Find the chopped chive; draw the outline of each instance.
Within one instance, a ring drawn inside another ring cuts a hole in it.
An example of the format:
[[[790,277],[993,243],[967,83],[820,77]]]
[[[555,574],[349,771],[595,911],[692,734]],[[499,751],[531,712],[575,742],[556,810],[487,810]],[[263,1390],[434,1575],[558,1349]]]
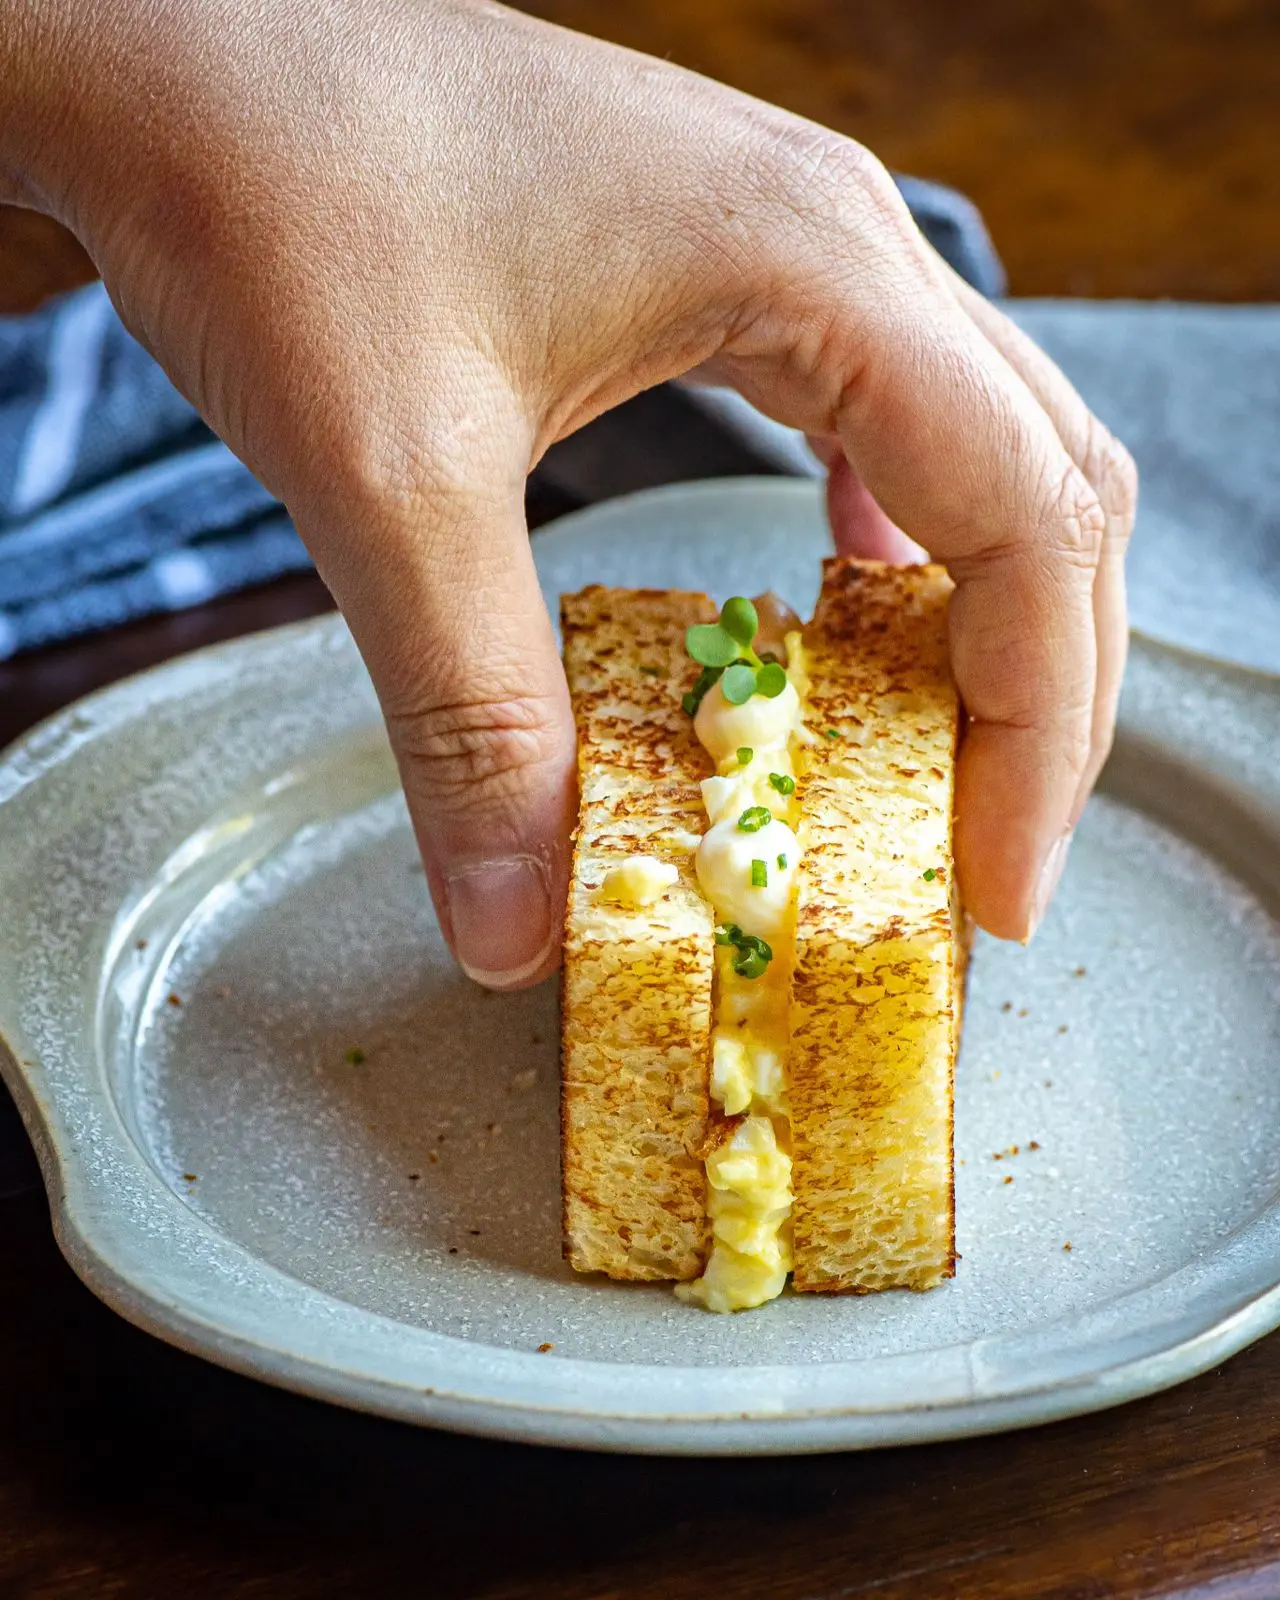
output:
[[[640,673],[654,677],[658,677],[662,675],[661,668],[653,665],[642,664],[639,668]]]
[[[796,784],[795,779],[788,775],[770,772],[768,780],[772,788],[780,794],[788,797],[795,792]]]
[[[777,855],[777,865],[780,870],[785,870],[788,863],[787,857],[784,852]]]
[[[717,928],[715,932],[715,943],[722,946],[735,945],[740,945],[744,937],[741,927],[735,924],[728,924],[721,928]]]
[[[842,736],[840,730],[833,728],[827,728],[823,730],[824,737],[833,740],[838,739]]]
[[[934,881],[938,875],[935,868],[927,868],[923,873],[923,877],[925,881]]]
[[[348,1049],[345,1053],[344,1060],[351,1065],[360,1065],[367,1059],[363,1048],[356,1046]]]
[[[757,832],[773,820],[772,814],[766,806],[754,806],[748,808],[741,813],[737,821],[737,826],[740,831],[750,833]]]
[[[738,764],[744,767],[750,764],[754,755],[753,747],[743,747],[739,747],[736,753]]]
[[[751,863],[751,886],[755,888],[767,887],[768,879],[766,862],[760,859],[753,859]]]

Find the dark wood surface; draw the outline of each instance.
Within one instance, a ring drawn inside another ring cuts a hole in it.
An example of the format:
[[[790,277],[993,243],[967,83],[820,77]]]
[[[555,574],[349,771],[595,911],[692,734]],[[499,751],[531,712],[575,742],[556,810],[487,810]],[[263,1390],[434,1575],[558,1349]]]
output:
[[[588,1457],[429,1434],[324,1407],[217,1370],[128,1327],[81,1287],[59,1256],[31,1166],[0,1119],[0,1376],[0,1600],[356,1596],[753,1597],[906,1600],[1276,1600],[1280,1595],[1280,1339],[1267,1340],[1213,1373],[1149,1401],[1023,1434],[869,1455],[758,1462],[669,1462]],[[536,0],[541,13],[675,58],[859,135],[900,168],[961,183],[985,207],[1017,291],[1264,299],[1280,293],[1280,215],[1273,172],[1280,135],[1280,26],[1272,0],[1003,0],[849,4],[847,0]],[[315,578],[299,579],[0,666],[0,743],[77,695],[174,653],[325,608],[329,599]],[[78,248],[44,220],[0,211],[0,310],[28,305],[90,272]]]

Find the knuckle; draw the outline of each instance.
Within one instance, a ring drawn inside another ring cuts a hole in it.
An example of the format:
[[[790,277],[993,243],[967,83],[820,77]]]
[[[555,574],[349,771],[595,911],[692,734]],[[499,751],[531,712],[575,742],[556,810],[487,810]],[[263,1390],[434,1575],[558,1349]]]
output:
[[[1097,491],[1086,476],[1073,467],[1063,472],[1051,491],[1046,509],[1045,524],[1050,554],[1090,573],[1095,572],[1100,559],[1107,526],[1107,517]]]
[[[1110,537],[1127,540],[1135,514],[1139,487],[1138,469],[1129,451],[1097,418],[1091,418],[1082,468],[1091,483],[1095,485],[1100,500],[1108,515]]]
[[[555,705],[548,699],[526,694],[504,698],[460,700],[426,706],[394,707],[385,711],[390,736],[401,762],[412,769],[438,811],[495,808],[527,792],[541,770],[550,767],[559,754],[561,742]]]

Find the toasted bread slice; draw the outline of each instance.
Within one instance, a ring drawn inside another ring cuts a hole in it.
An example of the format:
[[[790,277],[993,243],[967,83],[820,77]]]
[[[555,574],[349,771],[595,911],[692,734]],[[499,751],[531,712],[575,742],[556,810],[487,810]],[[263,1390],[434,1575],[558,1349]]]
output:
[[[960,713],[948,663],[946,616],[951,583],[940,567],[901,568],[839,560],[826,563],[820,605],[804,636],[810,682],[806,723],[818,737],[800,793],[808,838],[798,883],[797,947],[788,1063],[794,1168],[794,1288],[803,1291],[870,1291],[900,1286],[928,1289],[954,1273],[953,1074],[959,1035],[965,937],[951,873],[954,772]]]
[[[564,657],[578,731],[581,796],[567,915],[562,990],[562,1145],[565,1252],[573,1267],[625,1279],[691,1279],[700,1273],[710,1244],[701,1151],[708,1129],[708,1062],[713,966],[713,911],[698,889],[692,860],[705,823],[698,782],[712,770],[678,701],[691,670],[682,645],[688,625],[715,619],[716,609],[703,594],[607,590],[597,586],[562,600]],[[638,852],[675,865],[680,878],[656,904],[635,908],[601,901],[598,892],[607,871]]]

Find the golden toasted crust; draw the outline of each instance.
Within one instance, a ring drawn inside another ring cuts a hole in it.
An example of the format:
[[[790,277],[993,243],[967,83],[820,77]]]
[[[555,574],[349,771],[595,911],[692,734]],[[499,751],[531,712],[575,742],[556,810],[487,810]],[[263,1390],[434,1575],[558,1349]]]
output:
[[[704,825],[698,782],[712,770],[679,703],[695,672],[682,650],[686,627],[717,615],[708,597],[690,593],[612,590],[594,586],[561,601],[565,663],[578,731],[581,798],[567,913],[562,990],[562,1145],[565,1255],[575,1268],[627,1279],[689,1279],[699,1275],[710,1243],[701,1150],[708,1135],[708,1062],[713,964],[713,913],[693,877],[693,856]],[[638,852],[676,865],[681,877],[658,903],[637,910],[600,902],[596,893],[609,867]]]
[[[793,985],[789,1074],[794,1164],[794,1288],[804,1291],[932,1287],[954,1273],[953,1083],[965,941],[951,877],[953,788],[959,712],[948,664],[946,614],[951,584],[940,567],[893,568],[870,562],[827,562],[822,597],[805,637],[810,683],[808,725],[819,735],[800,792],[808,841],[799,876],[797,960]]]

